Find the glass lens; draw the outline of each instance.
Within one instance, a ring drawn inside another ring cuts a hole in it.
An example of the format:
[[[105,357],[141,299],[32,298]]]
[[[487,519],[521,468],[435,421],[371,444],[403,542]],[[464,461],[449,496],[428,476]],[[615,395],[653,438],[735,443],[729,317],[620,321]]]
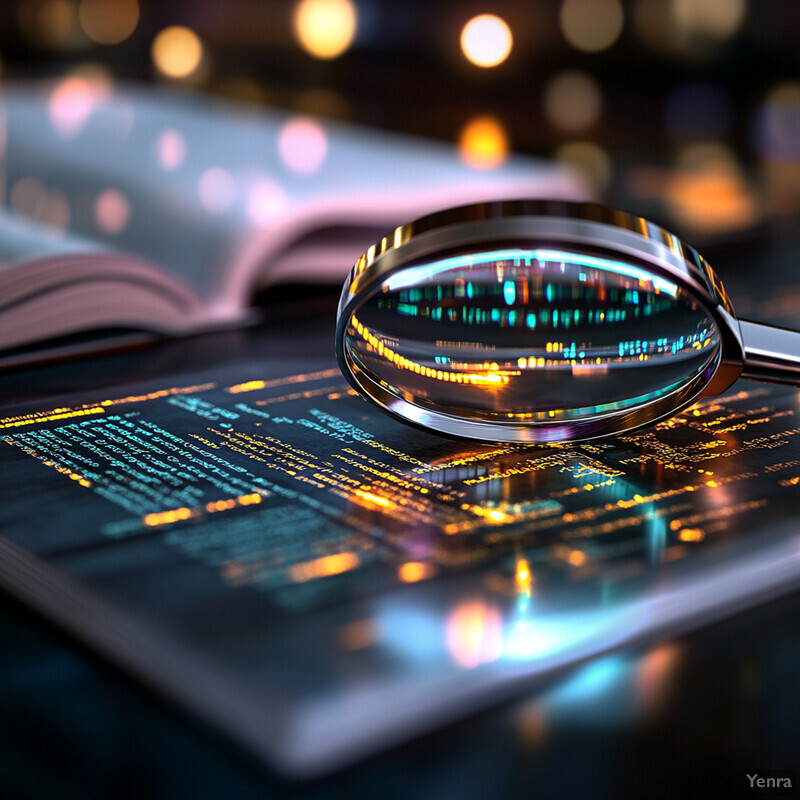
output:
[[[570,252],[539,249],[512,249],[446,258],[397,271],[350,317],[345,342],[346,354],[358,368],[392,394],[420,407],[475,419],[531,424],[570,421],[636,408],[679,390],[705,371],[710,378],[720,356],[720,331],[703,307],[681,287],[631,263]]]

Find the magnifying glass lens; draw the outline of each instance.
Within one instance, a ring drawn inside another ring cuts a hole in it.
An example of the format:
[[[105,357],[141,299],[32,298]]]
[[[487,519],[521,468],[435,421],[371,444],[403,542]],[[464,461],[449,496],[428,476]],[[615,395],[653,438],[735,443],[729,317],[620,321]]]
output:
[[[420,408],[488,422],[565,423],[631,410],[680,391],[702,375],[710,376],[716,368],[721,352],[719,328],[700,303],[680,286],[635,263],[569,251],[538,249],[507,249],[441,258],[391,273],[350,316],[344,336],[344,352],[354,368],[388,394]]]

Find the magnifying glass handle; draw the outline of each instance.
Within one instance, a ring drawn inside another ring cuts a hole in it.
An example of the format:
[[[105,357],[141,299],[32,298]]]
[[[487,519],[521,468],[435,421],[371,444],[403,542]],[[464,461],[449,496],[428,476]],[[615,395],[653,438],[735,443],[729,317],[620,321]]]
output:
[[[745,352],[744,367],[740,377],[744,378],[775,383],[800,384],[800,332],[740,319],[739,321]]]

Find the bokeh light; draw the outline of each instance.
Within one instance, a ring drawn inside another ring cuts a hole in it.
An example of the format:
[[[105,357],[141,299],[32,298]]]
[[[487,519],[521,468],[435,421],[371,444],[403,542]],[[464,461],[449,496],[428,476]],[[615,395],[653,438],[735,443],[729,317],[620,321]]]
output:
[[[233,204],[236,198],[237,189],[235,180],[229,171],[214,166],[203,172],[198,183],[198,194],[202,205],[211,214],[221,214],[228,210]]]
[[[624,12],[619,0],[564,0],[560,10],[560,26],[566,40],[576,49],[586,52],[598,52],[609,48],[620,36],[624,22]]]
[[[800,83],[788,82],[777,86],[768,93],[763,105],[758,112],[756,122],[756,133],[758,149],[764,159],[780,162],[800,162]]]
[[[12,186],[9,195],[9,204],[13,211],[18,214],[47,226],[49,235],[61,235],[67,230],[70,220],[70,205],[65,195],[56,190],[50,190],[39,181],[31,177],[27,177],[19,180]]]
[[[97,43],[105,45],[112,45],[120,43],[129,37],[136,29],[139,19],[139,6],[137,0],[81,0],[79,8],[79,18],[81,26],[88,37]]]
[[[459,137],[459,150],[462,160],[470,166],[477,169],[490,169],[499,165],[507,158],[509,148],[508,137],[504,127],[496,118],[488,116],[480,116],[469,121],[462,130]]]
[[[82,36],[78,20],[77,0],[23,0],[18,7],[17,16],[20,29],[25,37],[38,45],[53,48],[69,48],[79,45]]]
[[[275,181],[266,177],[256,181],[249,191],[247,205],[248,214],[252,222],[259,227],[269,227],[282,217],[288,205],[288,197],[284,189]]]
[[[638,0],[633,7],[633,22],[637,33],[648,48],[692,61],[709,61],[717,58],[719,46],[732,37],[742,27],[747,11],[746,0],[705,0],[701,2],[694,0]]]
[[[507,60],[513,45],[513,39],[511,31],[507,23],[501,18],[492,14],[481,14],[469,20],[462,30],[460,38],[461,49],[466,58],[475,65],[486,68],[497,66]]]
[[[758,222],[760,215],[760,205],[754,192],[747,182],[735,154],[723,142],[704,142],[685,146],[679,150],[676,156],[676,167],[669,176],[664,191],[664,195],[672,215],[681,226],[698,234],[718,234],[747,228]]]
[[[19,179],[12,187],[9,196],[10,206],[15,212],[23,216],[33,219],[37,219],[41,213],[46,202],[46,189],[37,179],[30,177]]]
[[[351,0],[301,0],[295,8],[293,21],[295,36],[304,50],[314,57],[325,60],[335,58],[343,54],[351,45],[355,37],[358,25],[358,18],[355,6]]]
[[[639,658],[634,675],[633,685],[637,702],[641,710],[651,712],[661,706],[669,698],[670,681],[674,676],[676,667],[683,656],[683,648],[675,643],[667,643],[653,647]]]
[[[299,117],[291,119],[283,125],[279,133],[278,146],[279,155],[283,164],[292,172],[303,175],[309,175],[318,171],[324,163],[327,152],[327,137],[324,129],[318,122],[308,118]]]
[[[745,0],[672,0],[672,13],[675,21],[679,28],[689,34],[720,39],[728,38],[737,32],[743,23],[747,8]]]
[[[187,150],[187,146],[185,138],[181,133],[173,129],[167,129],[160,134],[156,141],[156,152],[157,160],[165,171],[173,171],[179,168],[185,161]]]
[[[405,583],[413,583],[421,581],[433,576],[435,570],[432,564],[425,562],[405,562],[398,568],[398,578]]]
[[[48,195],[47,208],[43,220],[50,229],[51,233],[60,234],[65,233],[69,226],[71,214],[69,202],[64,194],[60,192],[51,190]]]
[[[800,83],[786,82],[774,87],[767,95],[763,103],[756,110],[753,127],[755,143],[762,162],[771,213],[781,216],[793,216],[800,213]]]
[[[546,87],[544,95],[544,114],[550,124],[559,129],[572,133],[584,131],[594,125],[599,119],[602,109],[602,97],[601,90],[596,81],[584,73],[570,71],[556,75]]]
[[[95,219],[101,230],[110,235],[120,234],[128,225],[131,213],[130,204],[126,196],[119,190],[111,188],[102,192],[98,197],[95,203],[94,210]]]
[[[171,26],[161,31],[154,39],[151,52],[154,63],[160,72],[168,77],[177,79],[189,77],[197,70],[201,63],[203,56],[203,45],[196,33],[183,26]]]
[[[107,98],[111,90],[111,84],[101,79],[95,80],[81,76],[76,75],[63,78],[54,87],[48,100],[48,114],[54,131],[60,138],[69,139],[78,135],[87,122],[97,104]]]
[[[612,162],[608,152],[595,143],[586,141],[574,141],[565,144],[558,148],[555,154],[556,161],[566,165],[576,171],[595,189],[600,193],[608,187],[612,177]],[[573,563],[572,559],[574,555],[578,559],[584,555],[577,550],[570,554],[570,563]]]
[[[452,658],[460,667],[470,669],[497,660],[503,653],[503,625],[501,612],[496,606],[480,599],[466,601],[454,608],[448,617],[446,625],[446,642]]]

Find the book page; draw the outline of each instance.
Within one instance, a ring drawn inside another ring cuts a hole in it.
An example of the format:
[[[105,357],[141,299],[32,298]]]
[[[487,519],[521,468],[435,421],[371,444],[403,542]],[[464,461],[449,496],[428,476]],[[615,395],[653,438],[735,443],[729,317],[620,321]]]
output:
[[[0,270],[4,269],[16,262],[28,261],[63,256],[69,254],[101,252],[105,249],[101,243],[57,228],[42,222],[38,222],[0,208]]]
[[[211,311],[224,316],[242,310],[257,284],[269,282],[270,268],[278,262],[281,280],[338,282],[376,235],[437,208],[482,200],[544,195],[584,200],[585,191],[572,176],[537,159],[513,158],[494,169],[474,170],[461,162],[454,146],[220,101],[176,89],[118,88],[105,81],[72,76],[55,83],[7,88],[0,95],[0,111],[5,121],[6,206],[17,213],[106,247],[131,253],[167,269],[205,297]],[[337,243],[337,261],[324,263],[292,255],[293,249],[316,231],[344,227],[353,235],[343,247]]]

